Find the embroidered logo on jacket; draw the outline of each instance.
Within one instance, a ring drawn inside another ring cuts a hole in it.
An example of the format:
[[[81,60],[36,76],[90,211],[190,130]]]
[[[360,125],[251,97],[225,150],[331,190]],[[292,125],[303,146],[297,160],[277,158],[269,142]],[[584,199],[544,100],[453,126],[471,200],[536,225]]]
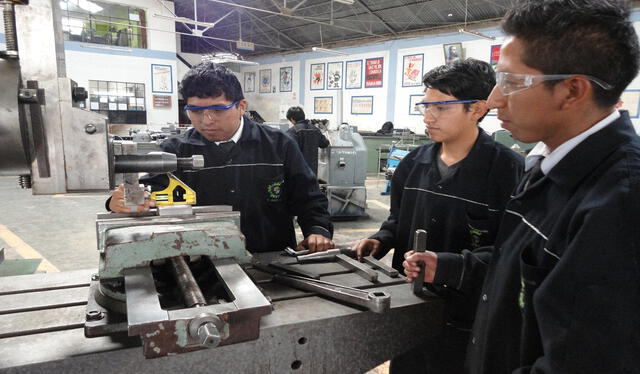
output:
[[[284,180],[280,180],[272,183],[267,186],[267,200],[271,202],[277,202],[282,201],[282,196]]]

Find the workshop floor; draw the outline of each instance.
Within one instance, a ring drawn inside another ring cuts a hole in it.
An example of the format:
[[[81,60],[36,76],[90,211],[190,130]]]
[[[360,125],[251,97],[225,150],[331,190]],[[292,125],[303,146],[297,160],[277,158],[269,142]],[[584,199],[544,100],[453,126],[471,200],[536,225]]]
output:
[[[3,197],[0,203],[0,249],[4,248],[5,259],[38,258],[42,260],[38,270],[44,272],[55,272],[98,267],[98,259],[96,248],[95,225],[95,215],[104,211],[104,204],[108,193],[63,194],[57,195],[32,195],[31,190],[20,189],[17,177],[0,177],[0,193]],[[346,247],[375,232],[388,215],[389,197],[379,194],[386,188],[386,179],[377,176],[367,178],[367,212],[370,217],[352,221],[334,222],[334,242],[341,247]],[[388,374],[388,363],[384,363],[366,374]],[[391,253],[382,260],[390,264]],[[302,234],[297,229],[300,240]]]

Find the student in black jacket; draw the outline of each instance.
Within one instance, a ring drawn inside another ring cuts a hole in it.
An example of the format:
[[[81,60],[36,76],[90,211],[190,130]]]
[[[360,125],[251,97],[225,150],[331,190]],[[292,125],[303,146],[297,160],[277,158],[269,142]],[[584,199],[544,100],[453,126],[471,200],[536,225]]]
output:
[[[318,163],[318,148],[325,148],[329,146],[329,141],[316,126],[312,125],[305,117],[305,113],[301,107],[296,106],[291,108],[287,111],[286,118],[294,125],[286,131],[294,139],[295,139],[307,163],[313,172],[317,175]]]
[[[527,173],[508,204],[494,246],[456,256],[442,253],[408,254],[404,267],[410,280],[417,275],[416,260],[425,260],[428,269],[425,281],[435,284],[447,284],[462,292],[486,274],[468,353],[468,370],[473,373],[636,373],[640,371],[640,236],[640,141],[626,111],[615,110],[621,94],[638,73],[640,51],[637,36],[625,5],[615,0],[525,0],[517,3],[505,16],[503,29],[510,37],[502,47],[497,70],[497,83],[488,100],[489,105],[498,109],[498,117],[515,138],[525,142],[540,142],[526,158]]]
[[[383,223],[379,232],[359,242],[354,248],[360,256],[369,254],[380,258],[394,247],[393,266],[402,271],[403,254],[411,249],[415,229],[427,230],[427,248],[435,252],[444,251],[457,257],[462,250],[493,243],[508,199],[522,174],[523,164],[522,157],[501,144],[497,143],[478,126],[488,111],[485,101],[495,84],[495,74],[488,63],[467,58],[433,69],[424,76],[425,96],[416,108],[423,113],[427,129],[434,144],[421,146],[410,153],[398,164],[392,180],[390,217]],[[473,321],[478,292],[463,293],[445,287],[428,287],[447,301],[447,325],[442,334],[419,354],[426,354],[423,360],[413,360],[416,351],[391,361],[391,373],[462,373],[468,333]],[[483,279],[478,279],[476,283],[479,291]]]
[[[305,239],[298,244],[299,250],[306,248],[313,252],[320,251],[333,247],[332,237],[333,229],[327,209],[328,203],[325,195],[320,192],[314,173],[309,169],[294,141],[280,131],[255,124],[243,115],[247,105],[239,82],[235,75],[223,66],[210,63],[201,63],[190,70],[182,79],[181,92],[187,103],[185,108],[194,127],[183,134],[166,140],[162,145],[162,150],[183,157],[199,154],[204,156],[205,167],[199,170],[177,173],[177,177],[196,191],[198,205],[230,205],[241,213],[241,230],[246,238],[246,248],[250,251],[266,251],[281,250],[287,246],[296,247],[293,217],[296,216]],[[110,210],[116,212],[129,212],[122,199],[123,191],[121,186],[113,195],[109,203]],[[144,210],[149,206],[138,208]]]

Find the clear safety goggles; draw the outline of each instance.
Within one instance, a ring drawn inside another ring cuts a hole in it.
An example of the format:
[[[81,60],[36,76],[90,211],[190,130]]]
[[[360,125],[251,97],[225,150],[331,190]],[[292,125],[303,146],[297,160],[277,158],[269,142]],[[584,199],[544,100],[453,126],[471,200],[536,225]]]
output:
[[[588,75],[576,74],[564,74],[544,75],[522,74],[503,72],[496,72],[496,85],[504,96],[508,96],[535,86],[545,81],[562,80],[577,76],[582,77],[596,84],[605,90],[609,90],[613,88],[613,86],[597,78]]]
[[[424,116],[428,111],[433,117],[437,118],[441,115],[448,110],[451,105],[456,104],[474,103],[480,101],[476,99],[467,99],[465,100],[454,100],[438,101],[422,102],[416,103],[414,109],[419,112]]]

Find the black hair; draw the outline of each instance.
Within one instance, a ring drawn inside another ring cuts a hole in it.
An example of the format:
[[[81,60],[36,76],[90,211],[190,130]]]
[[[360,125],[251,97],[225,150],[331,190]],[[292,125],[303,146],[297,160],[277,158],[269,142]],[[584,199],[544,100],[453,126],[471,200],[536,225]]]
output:
[[[496,83],[494,71],[488,63],[475,59],[469,58],[467,59],[454,61],[448,64],[439,66],[426,73],[423,77],[423,83],[425,87],[435,89],[460,100],[486,100],[491,92]],[[467,112],[472,103],[465,103],[464,107]],[[485,117],[484,116],[477,121],[479,122]]]
[[[639,51],[638,40],[635,29],[629,19],[629,10],[623,2],[618,0],[527,0],[518,2],[506,14],[501,27],[506,34],[521,39],[524,45],[523,61],[526,65],[539,70],[546,74],[584,74],[598,78],[613,86],[612,90],[605,90],[593,82],[594,100],[600,107],[611,107],[619,101],[620,95],[637,74],[639,65]],[[552,87],[560,81],[547,81],[547,86]]]
[[[208,97],[217,97],[224,94],[228,100],[237,101],[244,99],[242,88],[239,81],[232,71],[221,65],[215,64],[211,62],[202,62],[191,69],[186,73],[181,82],[180,92],[185,100],[191,97],[207,98]]]
[[[305,120],[305,114],[302,108],[298,106],[290,107],[286,114],[286,118],[289,120],[292,120],[297,123],[298,122]]]

